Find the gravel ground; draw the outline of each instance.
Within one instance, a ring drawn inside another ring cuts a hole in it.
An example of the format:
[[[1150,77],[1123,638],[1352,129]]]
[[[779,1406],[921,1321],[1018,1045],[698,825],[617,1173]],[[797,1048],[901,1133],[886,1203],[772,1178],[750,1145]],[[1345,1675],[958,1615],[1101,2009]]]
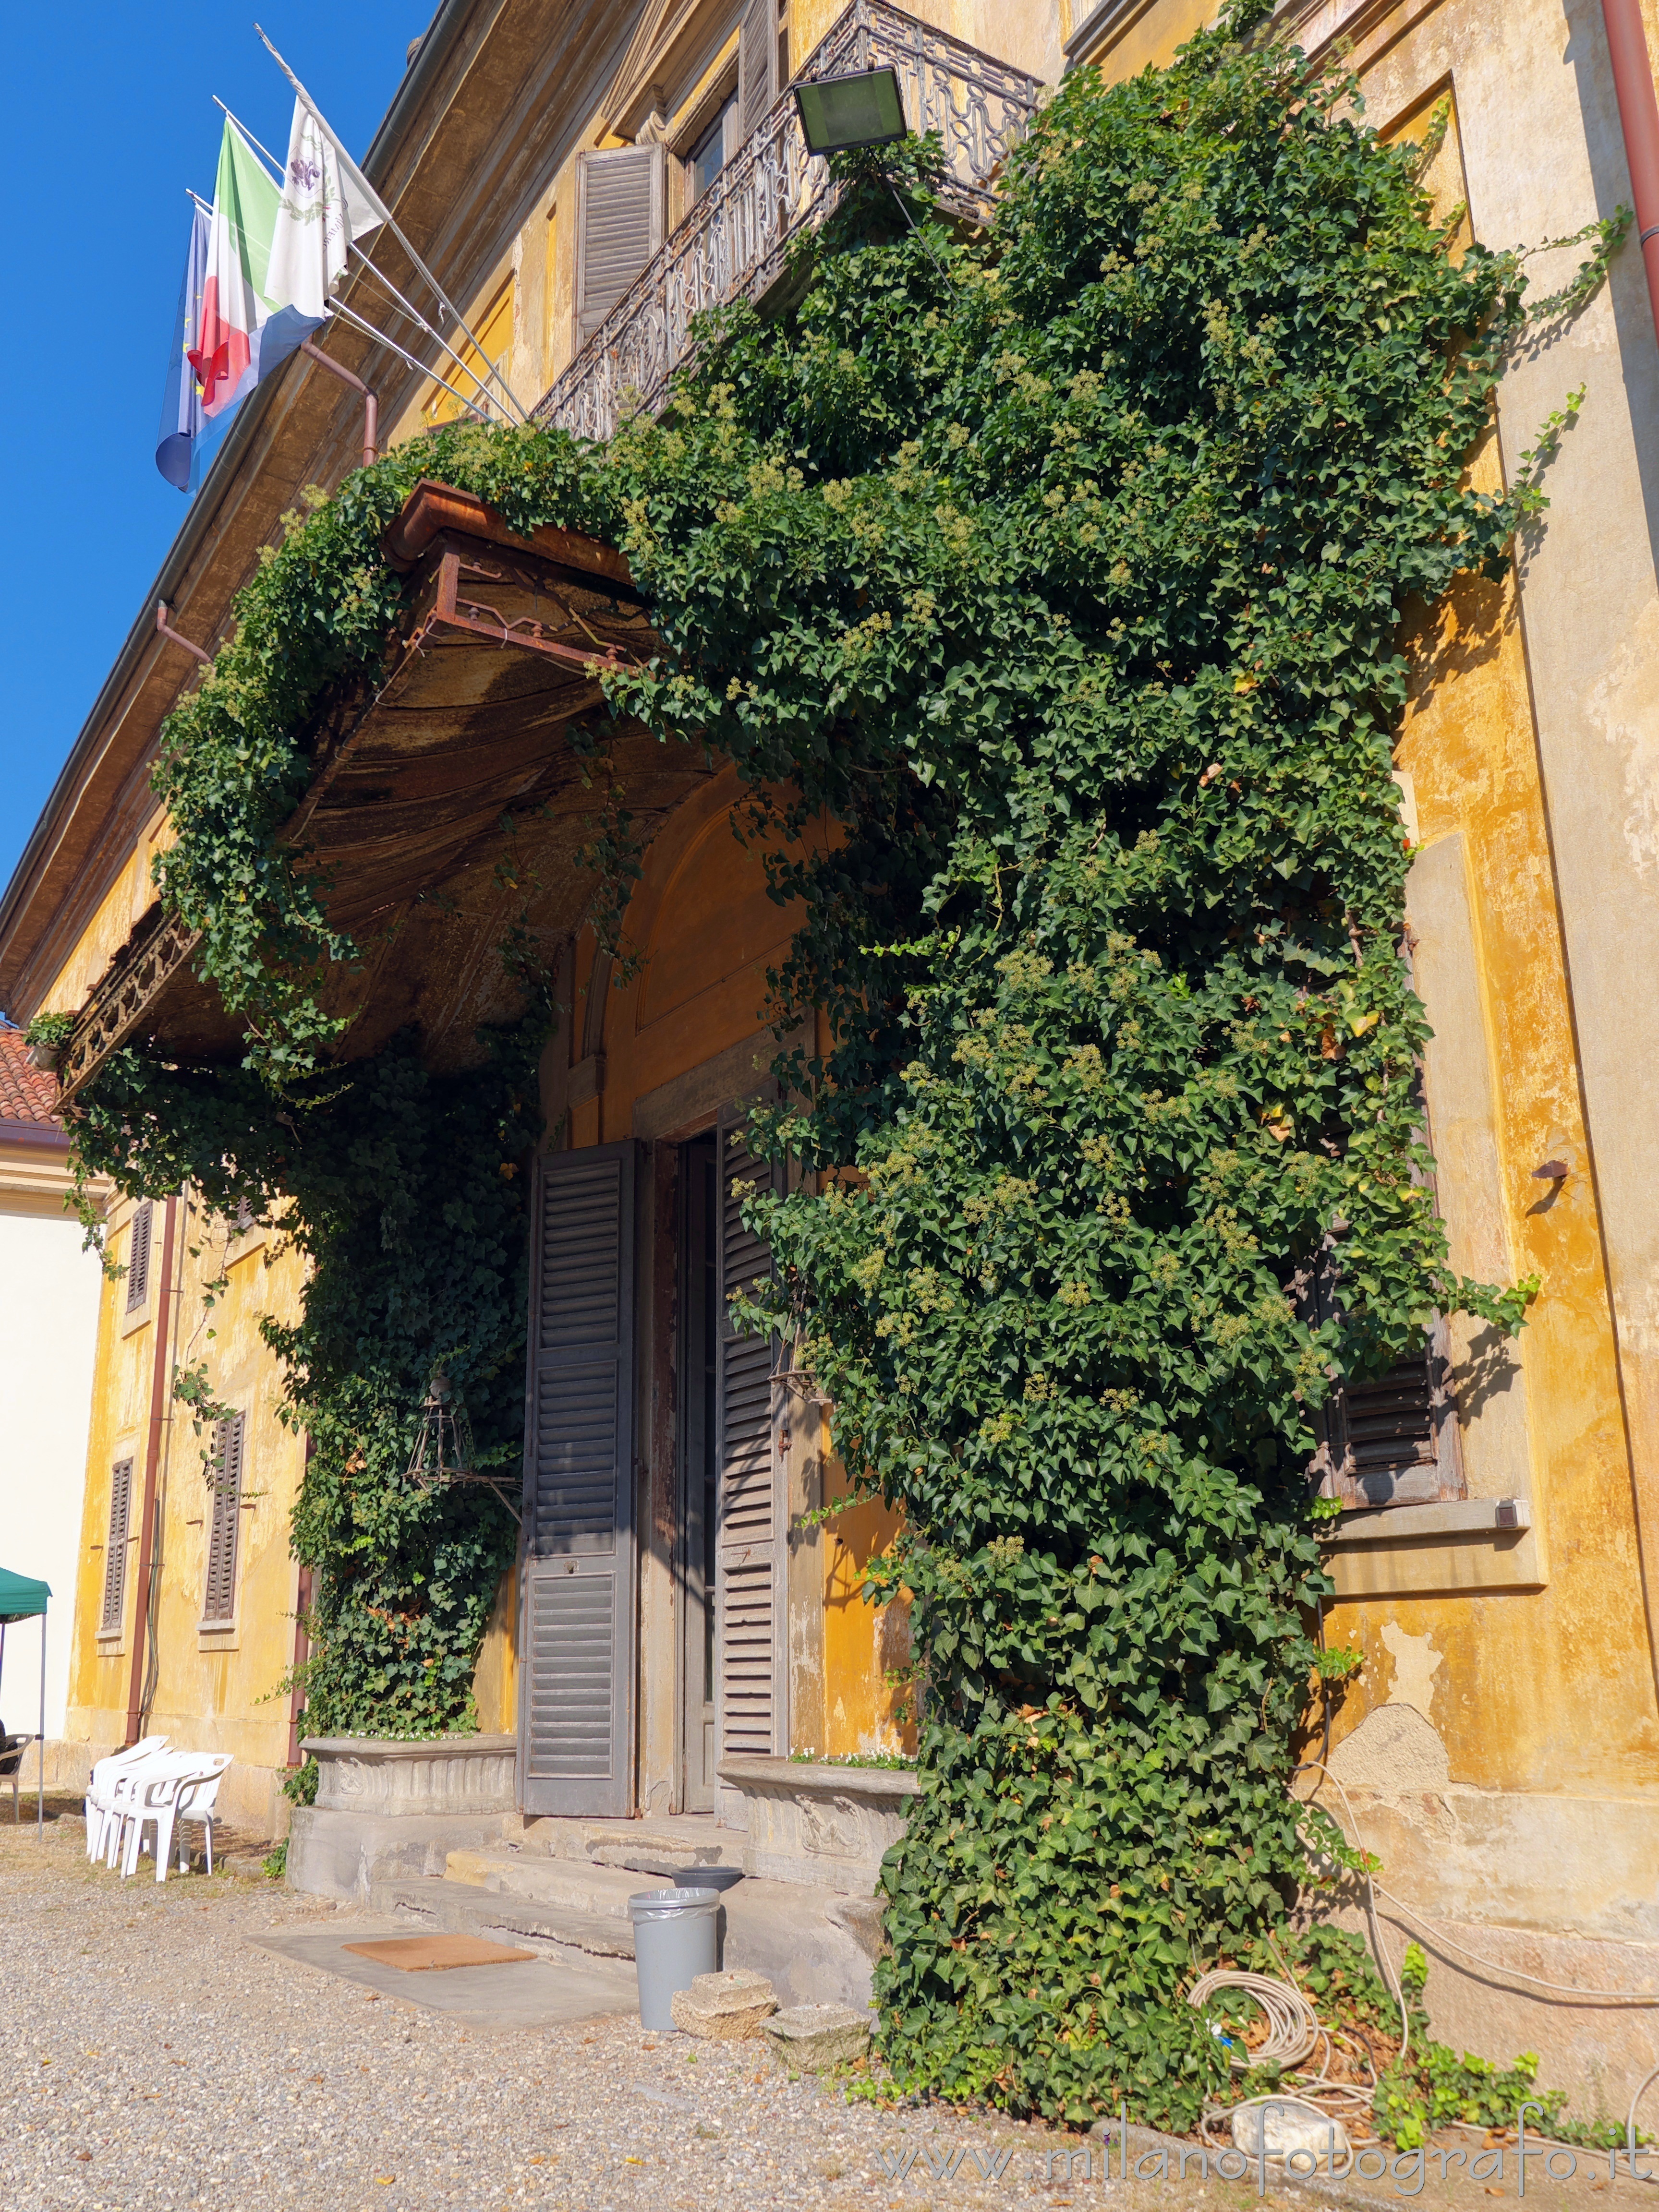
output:
[[[677,2209],[683,2207],[998,2208],[1000,2212],[1114,2197],[1120,2212],[1238,2212],[1259,2202],[1249,2186],[1102,2180],[1096,2144],[1092,2182],[1041,2179],[1054,2136],[1016,2124],[854,2104],[809,2079],[793,2080],[753,2045],[694,2045],[616,2019],[535,2031],[479,2032],[256,1948],[251,1933],[341,1923],[332,1910],[246,1875],[131,1881],[86,1865],[78,1819],[52,1821],[43,1844],[0,1822],[0,1968],[9,2062],[0,2086],[0,2212],[134,2212],[195,2205],[221,2212],[427,2212],[438,2207]],[[1269,2192],[1284,2212],[1401,2201],[1389,2187],[1385,2198],[1339,2191]],[[1492,2212],[1485,2195],[1430,2188],[1428,2202],[1462,2212]],[[1614,2196],[1659,2207],[1659,2192],[1602,2185],[1595,2212],[1609,2212]],[[1528,2188],[1537,2211],[1588,2196],[1538,2188]]]

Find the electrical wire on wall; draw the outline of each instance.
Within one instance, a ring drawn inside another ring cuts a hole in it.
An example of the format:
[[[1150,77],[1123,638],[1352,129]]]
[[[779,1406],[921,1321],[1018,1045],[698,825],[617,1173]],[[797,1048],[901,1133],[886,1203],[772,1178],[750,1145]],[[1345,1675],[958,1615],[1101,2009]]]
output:
[[[1377,2086],[1371,2055],[1356,2039],[1326,2027],[1281,1959],[1288,1979],[1229,1969],[1205,1975],[1188,1991],[1188,2002],[1199,2009],[1225,1990],[1236,1989],[1256,2003],[1268,2023],[1268,2035],[1262,2044],[1230,2058],[1234,2071],[1250,2071],[1267,2065],[1281,2069],[1289,2087],[1268,2095],[1205,2107],[1199,2132],[1211,2142],[1211,2126],[1238,2112],[1271,2104],[1331,2120],[1369,2113]],[[1382,1897],[1438,1949],[1449,1952],[1496,1978],[1583,2003],[1631,2007],[1659,2007],[1659,1990],[1610,1990],[1558,1984],[1483,1956],[1449,1938],[1436,1923],[1375,1880],[1353,1805],[1341,1780],[1321,1759],[1301,1761],[1291,1777],[1314,1771],[1331,1784],[1340,1800],[1347,1823],[1338,1822],[1345,1840],[1360,1853],[1372,1952],[1400,2017],[1401,2039],[1397,2062],[1403,2061],[1410,2046],[1411,2021],[1402,1987],[1381,1938],[1377,1899]],[[1335,2044],[1346,2043],[1363,2059],[1370,2083],[1331,2079]],[[1633,2160],[1637,2150],[1636,2118],[1641,2099],[1659,2075],[1657,2064],[1638,2083],[1628,2109],[1625,2146]],[[1306,2066],[1323,2039],[1324,2049],[1317,2074]],[[1311,1853],[1319,1850],[1315,1840],[1304,1837]],[[1659,2173],[1634,2178],[1659,2180]],[[1283,2156],[1267,2148],[1269,2160]],[[1320,1641],[1323,1648],[1322,1607]]]

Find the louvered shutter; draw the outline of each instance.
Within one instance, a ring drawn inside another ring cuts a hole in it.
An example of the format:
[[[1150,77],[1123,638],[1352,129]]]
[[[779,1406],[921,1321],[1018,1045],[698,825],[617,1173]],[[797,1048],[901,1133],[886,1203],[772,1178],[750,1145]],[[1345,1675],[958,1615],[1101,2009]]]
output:
[[[742,1107],[723,1110],[719,1123],[720,1255],[717,1347],[717,1420],[719,1439],[717,1695],[721,1756],[776,1755],[788,1750],[784,1692],[784,1515],[776,1449],[776,1340],[737,1334],[729,1311],[730,1297],[772,1272],[769,1248],[742,1223],[741,1206],[745,1186],[771,1187],[772,1171],[747,1152]],[[741,1802],[735,1791],[722,1790],[722,1811],[735,1814]]]
[[[1380,1378],[1345,1386],[1323,1412],[1324,1439],[1315,1467],[1326,1478],[1324,1489],[1350,1508],[1371,1508],[1430,1503],[1465,1495],[1455,1401],[1450,1384],[1449,1333],[1443,1322],[1436,1322],[1422,1355],[1399,1364]]]
[[[666,154],[661,143],[579,154],[577,162],[577,246],[576,289],[578,345],[590,338],[663,242],[666,199]]]
[[[523,1809],[528,1814],[625,1815],[631,1809],[636,1549],[634,1522],[634,1322],[637,1146],[625,1143],[546,1156],[539,1160],[534,1193],[526,1434],[524,1610],[520,1705],[520,1776]]]
[[[211,1465],[210,1471],[211,1508],[209,1523],[208,1557],[202,1620],[207,1625],[230,1623],[234,1617],[244,1451],[244,1415],[237,1413],[214,1424]]]
[[[1321,1440],[1311,1469],[1324,1492],[1352,1510],[1426,1503],[1465,1496],[1455,1401],[1451,1387],[1449,1329],[1438,1316],[1426,1334],[1422,1353],[1399,1363],[1381,1377],[1347,1384],[1337,1392],[1317,1417]],[[1340,1310],[1339,1249],[1328,1243],[1314,1269],[1304,1296],[1304,1309],[1316,1323]]]
[[[748,0],[741,22],[739,102],[741,137],[746,141],[762,123],[776,96],[777,0]]]
[[[147,1200],[137,1206],[132,1220],[126,1281],[125,1311],[131,1314],[144,1306],[148,1297],[153,1229],[153,1206]]]
[[[112,1489],[100,1633],[118,1633],[123,1625],[126,1565],[130,1528],[131,1501],[133,1461],[130,1457],[116,1462],[112,1472]]]

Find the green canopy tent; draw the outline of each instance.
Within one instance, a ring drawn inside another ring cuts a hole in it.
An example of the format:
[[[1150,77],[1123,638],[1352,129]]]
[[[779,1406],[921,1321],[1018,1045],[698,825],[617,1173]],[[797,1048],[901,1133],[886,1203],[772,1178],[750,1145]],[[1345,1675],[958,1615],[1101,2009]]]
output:
[[[40,1622],[40,1729],[37,1737],[39,1784],[37,1809],[37,1834],[43,1834],[46,1644],[46,1617],[51,1592],[48,1583],[0,1568],[0,1683],[3,1686],[5,1631],[7,1626],[38,1616]],[[12,1739],[0,1737],[0,1759],[15,1747],[13,1765],[15,1809],[16,1792],[15,1775],[27,1738]]]

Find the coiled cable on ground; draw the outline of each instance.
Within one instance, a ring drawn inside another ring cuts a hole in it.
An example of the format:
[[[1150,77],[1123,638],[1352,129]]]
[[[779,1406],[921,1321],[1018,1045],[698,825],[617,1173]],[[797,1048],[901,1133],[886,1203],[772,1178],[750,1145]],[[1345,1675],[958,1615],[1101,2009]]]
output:
[[[1267,2039],[1252,2049],[1235,2049],[1229,2063],[1235,2071],[1270,2066],[1283,2070],[1298,2067],[1315,2051],[1323,2031],[1311,2004],[1297,1990],[1275,1978],[1245,1971],[1221,1970],[1205,1974],[1188,1992],[1188,2002],[1200,2010],[1212,1996],[1225,1990],[1241,1990],[1258,2004],[1269,2023]]]
[[[1376,2085],[1369,2051],[1351,2038],[1324,2027],[1307,1996],[1290,1981],[1241,1970],[1217,1970],[1202,1976],[1188,1991],[1188,2002],[1199,2010],[1224,1990],[1239,1990],[1259,2006],[1268,2022],[1268,2036],[1253,2048],[1230,2046],[1229,2062],[1235,2072],[1272,2067],[1291,2077],[1285,2088],[1271,2095],[1205,2108],[1199,2132],[1210,2142],[1211,2124],[1250,2105],[1274,2102],[1318,2112],[1328,2105],[1344,2106],[1357,2116],[1370,2110]],[[1659,2005],[1659,1991],[1592,1990],[1553,1983],[1467,1950],[1445,1935],[1437,1925],[1374,1881],[1368,1864],[1362,1868],[1374,1954],[1400,2014],[1401,2033],[1400,2061],[1409,2050],[1411,2021],[1402,1988],[1381,1938],[1376,1899],[1381,1895],[1410,1919],[1433,1931],[1430,1941],[1497,1977],[1590,2003]],[[1329,2079],[1334,2040],[1349,2045],[1373,2075],[1370,2084]],[[1357,1819],[1343,1784],[1321,1759],[1309,1759],[1296,1771],[1317,1772],[1331,1783],[1343,1802],[1357,1849],[1363,1850]],[[1625,2124],[1627,2148],[1636,2152],[1636,2110],[1649,2086],[1659,2077],[1657,2066],[1639,2082]],[[1325,2057],[1317,2074],[1310,2075],[1305,2063],[1322,2040]]]

